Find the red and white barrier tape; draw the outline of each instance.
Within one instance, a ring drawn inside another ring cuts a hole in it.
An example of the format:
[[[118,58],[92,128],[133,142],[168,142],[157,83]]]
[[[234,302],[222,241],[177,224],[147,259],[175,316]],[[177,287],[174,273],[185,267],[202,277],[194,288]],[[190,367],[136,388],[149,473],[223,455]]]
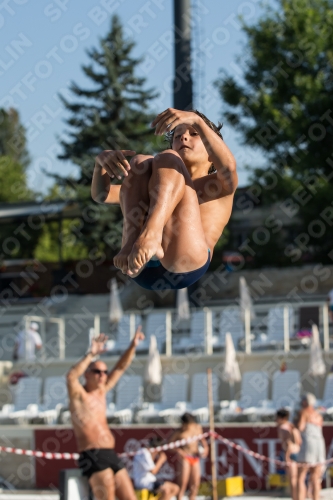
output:
[[[76,460],[80,457],[78,453],[60,453],[46,452],[20,449],[16,448],[6,447],[0,446],[0,452],[12,453],[14,454],[21,455],[34,456],[39,458],[54,459],[72,459]]]
[[[313,463],[315,464],[308,463],[294,462],[296,461],[289,462],[283,461],[265,456],[251,450],[246,449],[242,447],[234,442],[228,439],[221,436],[215,432],[208,433],[213,436],[217,440],[222,442],[228,446],[233,448],[245,454],[252,456],[257,459],[263,461],[271,462],[279,466],[284,467],[297,463],[295,464],[300,467],[302,466],[311,467],[321,465],[327,465],[333,462],[333,458],[330,459],[323,462]]]
[[[327,465],[333,462],[333,457],[323,462],[313,464],[309,463],[291,462],[287,462],[265,456],[251,450],[244,448],[238,444],[216,433],[210,431],[190,438],[178,440],[155,448],[149,448],[150,451],[156,450],[157,451],[163,451],[180,447],[186,444],[206,438],[211,435],[212,437],[228,446],[233,448],[242,453],[247,454],[259,460],[264,461],[271,462],[281,467],[285,467],[291,464],[297,464],[297,466],[302,466],[311,467],[319,465]],[[39,458],[52,459],[79,460],[79,453],[58,453],[19,449],[10,447],[4,447],[0,446],[0,452],[12,453],[14,454],[21,455],[34,456]],[[140,450],[119,454],[119,457],[131,457],[137,454]]]
[[[19,448],[4,447],[0,446],[0,452],[12,453],[14,454],[21,455],[34,456],[39,458],[52,459],[78,460],[80,455],[77,453],[64,453],[44,452],[40,451],[17,449]],[[194,442],[202,439],[208,437],[211,433],[207,432],[202,434],[185,439],[178,440],[155,448],[150,448],[150,450],[155,450],[159,451],[171,449],[186,445],[188,443]],[[130,457],[136,455],[140,450],[132,452],[118,454],[119,457]]]
[[[208,432],[188,438],[179,440],[163,445],[153,448],[147,448],[151,451],[163,451],[180,447],[192,442],[198,441],[209,436],[211,432]],[[140,450],[132,452],[119,454],[120,457],[130,457],[136,455]]]

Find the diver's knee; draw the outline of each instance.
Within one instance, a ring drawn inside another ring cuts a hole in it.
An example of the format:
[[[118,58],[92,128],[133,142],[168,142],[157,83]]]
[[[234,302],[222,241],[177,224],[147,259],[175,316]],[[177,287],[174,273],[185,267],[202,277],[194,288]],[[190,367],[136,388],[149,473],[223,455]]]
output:
[[[174,157],[182,158],[180,156],[175,150],[171,149],[167,149],[158,153],[154,156],[154,160],[157,161],[161,160],[162,158],[165,162],[167,155],[170,159],[174,159]]]
[[[171,149],[168,149],[157,154],[153,159],[152,165],[154,169],[155,168],[165,167],[166,168],[170,167],[175,168],[180,171],[187,170],[179,154],[175,151]]]
[[[151,168],[153,157],[147,155],[140,154],[133,156],[130,161],[130,165],[133,172],[136,173],[141,173],[139,174],[145,173]]]

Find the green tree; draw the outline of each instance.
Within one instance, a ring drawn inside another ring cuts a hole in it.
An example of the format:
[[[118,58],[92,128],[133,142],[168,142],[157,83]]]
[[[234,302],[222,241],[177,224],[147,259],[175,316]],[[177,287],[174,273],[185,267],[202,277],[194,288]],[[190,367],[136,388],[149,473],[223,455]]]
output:
[[[34,192],[28,187],[26,170],[29,162],[29,158],[26,146],[25,130],[20,121],[18,112],[13,109],[5,110],[0,108],[0,204],[4,204],[32,201],[34,198]],[[0,231],[1,251],[0,259],[21,258],[31,258],[40,235],[40,230],[32,225],[26,224],[22,221],[5,219],[1,221]],[[24,224],[24,231],[20,230],[20,224]]]
[[[243,22],[243,28],[247,36],[247,49],[239,61],[243,70],[242,80],[222,73],[217,83],[225,105],[225,116],[242,135],[244,145],[260,148],[267,160],[265,168],[253,169],[253,179],[261,188],[263,200],[276,201],[290,196],[293,208],[289,212],[290,218],[300,215],[305,224],[299,231],[307,234],[306,245],[301,248],[302,253],[314,252],[317,259],[329,260],[328,254],[333,245],[333,230],[327,220],[333,216],[331,203],[332,199],[333,175],[332,139],[333,125],[333,75],[332,71],[333,57],[333,0],[278,0],[275,8],[266,7],[263,15],[256,24],[251,26]],[[322,222],[315,227],[310,227],[314,218]]]
[[[121,219],[119,207],[97,206],[90,201],[90,187],[94,165],[94,157],[104,149],[130,149],[142,153],[151,153],[158,147],[153,131],[149,126],[154,116],[149,111],[150,102],[158,95],[152,89],[144,90],[145,79],[136,76],[136,71],[141,59],[134,58],[131,54],[135,44],[124,37],[123,30],[118,17],[114,16],[111,21],[111,28],[107,35],[101,39],[99,48],[93,48],[87,52],[92,62],[82,67],[85,76],[89,78],[93,85],[92,89],[83,89],[73,82],[70,88],[73,99],[61,98],[71,116],[66,121],[70,128],[66,140],[61,140],[63,151],[59,158],[73,161],[79,168],[78,178],[59,179],[59,181],[68,185],[75,193],[75,197],[81,200],[86,217],[83,216],[84,224],[82,235],[89,249],[97,245],[111,257],[121,241]]]
[[[0,156],[0,203],[7,203],[25,201],[33,200],[33,192],[28,188],[25,170],[21,163],[9,156]]]
[[[88,257],[88,250],[84,243],[77,237],[73,235],[82,225],[80,217],[70,218],[66,218],[66,209],[62,214],[61,224],[57,221],[49,221],[43,225],[40,237],[34,253],[35,258],[44,262],[58,262],[60,258],[60,246],[61,248],[61,258],[63,261],[84,259]],[[73,195],[72,190],[65,186],[61,186],[54,184],[49,190],[48,194],[44,198],[45,202],[57,201],[58,202],[64,200],[69,201]]]
[[[3,109],[0,109],[0,157],[5,156],[9,157],[14,161],[19,163],[24,170],[29,166],[29,156],[26,147],[26,141],[25,130],[20,121],[19,115],[16,110],[11,108],[7,111]]]

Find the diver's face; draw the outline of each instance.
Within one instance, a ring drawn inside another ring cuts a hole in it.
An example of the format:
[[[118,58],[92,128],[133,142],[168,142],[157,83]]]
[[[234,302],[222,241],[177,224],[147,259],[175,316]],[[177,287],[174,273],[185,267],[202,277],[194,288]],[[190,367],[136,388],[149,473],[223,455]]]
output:
[[[182,124],[175,127],[173,138],[172,149],[176,151],[180,156],[183,160],[185,164],[190,163],[201,163],[208,162],[208,154],[203,143],[199,134],[193,127],[189,125]]]

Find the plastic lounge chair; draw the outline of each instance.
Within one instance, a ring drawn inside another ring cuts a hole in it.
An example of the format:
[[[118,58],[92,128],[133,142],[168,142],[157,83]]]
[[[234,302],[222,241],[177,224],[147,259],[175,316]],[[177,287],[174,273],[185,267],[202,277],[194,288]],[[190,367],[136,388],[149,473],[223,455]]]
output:
[[[323,415],[323,416],[327,415],[329,420],[333,418],[333,373],[329,373],[326,378],[323,396],[323,400],[317,400],[317,406]]]
[[[208,397],[207,377],[207,373],[198,373],[194,374],[192,379],[190,412],[195,416],[196,416],[199,422],[204,423],[208,422],[209,418]],[[218,399],[219,380],[216,374],[212,373],[212,386],[213,400],[214,406],[218,403]]]
[[[146,326],[145,331],[145,340],[138,345],[136,349],[137,353],[144,352],[148,352],[150,343],[150,337],[155,334],[158,349],[160,353],[164,350],[165,352],[166,332],[167,327],[166,320],[167,322],[167,317],[166,313],[161,313],[150,313],[147,318]]]
[[[273,348],[277,348],[283,346],[284,342],[284,311],[285,307],[279,307],[274,307],[269,309],[267,320],[267,338],[264,340],[260,340],[252,341],[251,345],[253,349]],[[291,337],[294,331],[295,317],[293,308],[286,306],[287,308],[289,332],[289,337]]]
[[[3,412],[0,416],[0,423],[9,419],[11,423],[17,423],[21,424],[26,423],[32,418],[38,416],[38,406],[40,402],[42,379],[38,377],[24,377],[19,380],[15,388],[14,399],[14,405],[5,405]]]
[[[108,341],[106,346],[108,354],[114,354],[125,351],[128,347],[134,335],[137,328],[141,322],[141,316],[134,314],[125,314],[119,322],[117,328],[116,338],[117,338],[116,342],[112,341]]]
[[[210,311],[197,311],[192,314],[191,318],[190,329],[190,336],[181,338],[178,342],[174,344],[173,348],[173,352],[177,353],[195,351],[204,351],[206,346],[206,328],[207,314],[212,314],[212,345],[214,346],[218,339],[213,335],[214,331],[215,314]]]
[[[267,400],[268,396],[269,379],[267,372],[257,371],[250,371],[243,374],[241,385],[241,398],[237,401],[232,401],[228,407],[226,406],[220,409],[219,416],[220,420],[225,421],[237,420],[250,419],[256,409],[262,405],[263,401]]]
[[[240,339],[244,339],[244,325],[240,313],[240,307],[228,307],[223,309],[220,316],[219,325],[219,331],[218,342],[215,347],[225,347],[225,339],[226,333],[230,333],[234,344],[237,350],[238,343]]]
[[[205,373],[197,373],[193,375],[191,386],[191,398],[190,403],[187,403],[185,407],[180,405],[176,408],[171,408],[163,410],[158,415],[163,418],[168,422],[173,422],[181,417],[181,416],[186,410],[194,415],[200,423],[206,423],[209,419],[208,397],[207,378],[207,374]],[[212,377],[213,400],[215,405],[218,401],[218,377],[213,372]]]
[[[39,406],[38,411],[38,418],[43,419],[46,423],[53,424],[57,422],[60,412],[64,408],[68,408],[68,393],[65,376],[50,376],[45,379],[44,388],[43,404]]]
[[[121,378],[116,387],[116,403],[114,407],[114,412],[112,416],[114,418],[120,420],[120,423],[131,423],[133,416],[133,410],[142,406],[143,392],[143,381],[141,376],[135,375],[126,376],[126,375]]]
[[[162,384],[162,397],[160,403],[143,403],[143,409],[138,411],[136,415],[136,419],[138,423],[148,422],[157,418],[161,418],[160,413],[164,410],[177,407],[183,408],[185,412],[187,398],[188,378],[188,374],[169,374],[164,376]]]
[[[279,408],[287,408],[292,412],[294,408],[300,399],[301,388],[300,377],[300,372],[293,370],[288,370],[284,372],[278,371],[273,374],[272,385],[272,400],[263,401],[261,407],[255,409],[254,411],[257,417],[266,420],[270,420],[274,419],[276,412]]]

